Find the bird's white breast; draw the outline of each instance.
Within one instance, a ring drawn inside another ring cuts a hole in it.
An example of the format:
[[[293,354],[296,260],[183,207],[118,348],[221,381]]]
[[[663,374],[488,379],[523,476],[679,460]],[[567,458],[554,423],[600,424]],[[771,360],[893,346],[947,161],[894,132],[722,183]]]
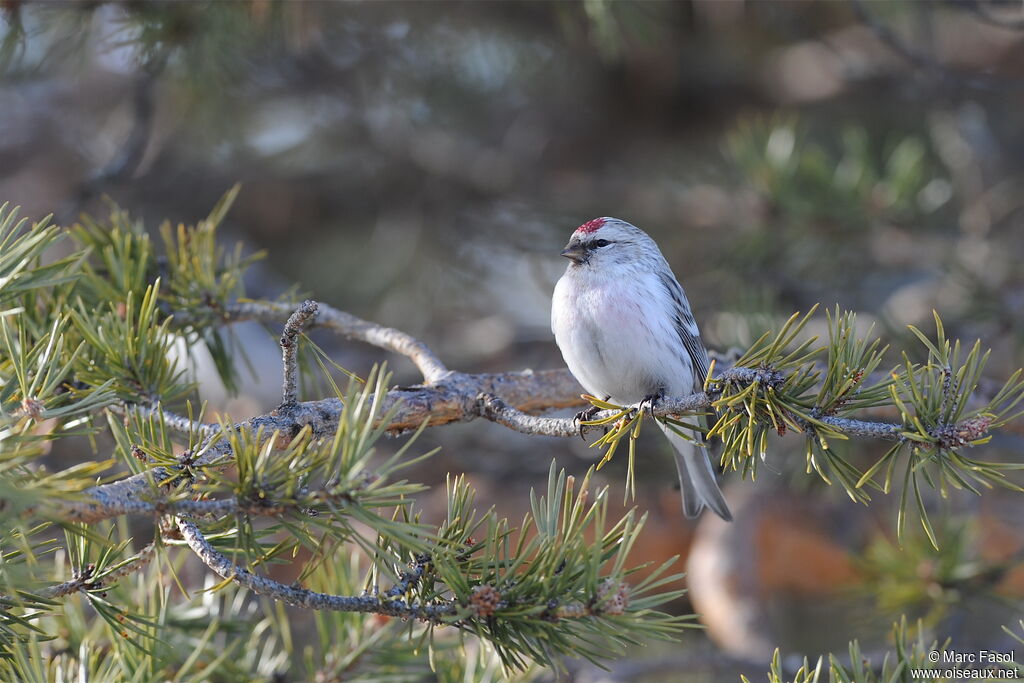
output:
[[[552,327],[557,343],[570,370],[587,391],[602,398],[608,396],[618,403],[634,403],[661,390],[671,394],[687,393],[693,385],[691,365],[674,325],[669,297],[655,275],[634,270],[626,277],[611,279],[589,271],[584,267],[570,267],[556,285],[552,309]]]

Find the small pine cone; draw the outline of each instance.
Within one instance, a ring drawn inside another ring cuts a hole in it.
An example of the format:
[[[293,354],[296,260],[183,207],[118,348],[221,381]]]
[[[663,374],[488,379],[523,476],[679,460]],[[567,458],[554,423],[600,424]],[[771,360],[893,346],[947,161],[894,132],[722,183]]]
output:
[[[25,397],[21,403],[21,413],[35,420],[38,420],[44,411],[45,406],[43,401],[37,398],[31,397]]]
[[[609,615],[619,615],[624,614],[629,604],[629,584],[609,578],[604,581],[599,588],[597,595],[598,601],[602,606],[602,612]]]
[[[485,617],[491,616],[499,606],[501,599],[501,594],[493,587],[489,585],[482,585],[474,588],[470,599],[470,603],[476,616]]]
[[[986,434],[992,422],[992,418],[985,416],[979,416],[962,421],[958,426],[958,435],[961,441],[965,444],[980,438]]]
[[[932,435],[937,438],[939,448],[951,448],[962,447],[980,438],[986,434],[992,422],[992,418],[985,416],[977,416],[955,424],[943,424],[931,431]]]

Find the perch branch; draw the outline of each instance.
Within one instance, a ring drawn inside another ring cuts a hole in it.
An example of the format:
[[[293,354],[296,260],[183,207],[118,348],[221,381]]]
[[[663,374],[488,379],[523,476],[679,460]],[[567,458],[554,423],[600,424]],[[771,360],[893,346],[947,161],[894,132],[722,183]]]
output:
[[[490,375],[453,375],[458,384],[433,387],[424,386],[391,390],[382,397],[381,414],[398,404],[390,432],[399,433],[414,429],[429,417],[433,426],[482,417],[523,433],[567,438],[577,436],[582,426],[574,419],[531,415],[528,411],[578,406],[583,402],[570,376],[560,371],[525,372]],[[181,475],[180,468],[158,467],[118,481],[93,487],[84,492],[88,498],[56,502],[52,515],[56,518],[85,523],[90,523],[125,514],[150,515],[163,512],[158,501],[152,500],[154,488]],[[308,425],[318,437],[332,436],[344,406],[338,398],[296,403],[231,428],[255,433],[262,428],[266,439],[276,432],[293,435]],[[902,427],[896,424],[827,416],[817,419],[846,434],[891,439],[898,438]],[[223,438],[209,446],[209,440],[184,455],[192,467],[202,467],[227,460],[233,454],[229,441]],[[684,397],[668,397],[654,406],[654,416],[669,416],[710,407],[711,399],[705,392]],[[199,510],[228,509],[232,501],[196,501],[192,514],[207,514]],[[600,411],[594,419],[612,415],[616,411]],[[584,432],[601,428],[582,424]]]
[[[378,414],[394,413],[387,430],[395,435],[419,428],[428,418],[432,427],[483,418],[523,433],[567,438],[579,435],[581,427],[575,419],[539,416],[538,412],[583,406],[582,389],[567,370],[524,371],[492,374],[471,374],[449,371],[425,344],[402,332],[365,321],[322,304],[303,304],[296,316],[293,337],[302,324],[326,326],[339,334],[406,355],[420,368],[426,380],[423,385],[394,388],[376,397]],[[89,488],[82,499],[55,503],[54,518],[87,523],[125,514],[151,515],[159,511],[160,497],[155,487],[181,477],[185,470],[229,462],[233,454],[229,439],[219,437],[236,430],[256,434],[262,430],[264,440],[276,433],[292,438],[307,426],[317,439],[334,436],[344,406],[337,397],[282,405],[270,413],[226,427],[195,422],[181,416],[172,416],[176,431],[204,434],[206,440],[181,455],[181,467],[159,467],[121,480]],[[901,439],[902,425],[832,416],[814,418],[844,434],[889,439]],[[297,307],[285,303],[241,302],[225,308],[225,320],[256,320],[264,322],[288,320]],[[666,397],[654,405],[652,412],[654,416],[670,416],[708,409],[714,397],[702,392],[686,396]],[[769,368],[729,368],[718,378],[742,383],[782,381]],[[129,409],[144,415],[160,407],[134,406]],[[614,411],[600,411],[594,419],[611,416]],[[204,501],[212,508],[231,503]],[[583,432],[601,428],[583,424]]]

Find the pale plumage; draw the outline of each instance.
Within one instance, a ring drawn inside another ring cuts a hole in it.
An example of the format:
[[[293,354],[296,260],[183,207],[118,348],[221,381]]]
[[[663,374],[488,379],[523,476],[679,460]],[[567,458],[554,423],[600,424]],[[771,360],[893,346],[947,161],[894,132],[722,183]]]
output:
[[[552,306],[552,331],[569,369],[588,392],[620,404],[634,404],[655,395],[685,395],[701,389],[708,367],[708,358],[684,293],[655,242],[639,228],[615,218],[597,218],[576,229],[562,254],[572,261],[555,287]],[[697,447],[662,426],[674,448],[686,516],[695,517],[705,505],[725,519],[731,519],[705,449]]]

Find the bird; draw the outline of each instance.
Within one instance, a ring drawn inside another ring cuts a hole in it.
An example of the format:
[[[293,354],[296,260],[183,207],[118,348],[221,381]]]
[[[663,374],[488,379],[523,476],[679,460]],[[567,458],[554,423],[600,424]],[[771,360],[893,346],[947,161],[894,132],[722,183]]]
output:
[[[551,327],[568,369],[588,393],[623,406],[653,401],[665,396],[682,396],[702,391],[710,362],[685,293],[655,241],[641,229],[621,219],[604,217],[591,220],[577,227],[560,255],[571,261],[555,287],[552,299]],[[658,421],[673,449],[685,516],[695,519],[705,506],[728,522],[733,518],[720,489],[705,445],[692,443]]]

